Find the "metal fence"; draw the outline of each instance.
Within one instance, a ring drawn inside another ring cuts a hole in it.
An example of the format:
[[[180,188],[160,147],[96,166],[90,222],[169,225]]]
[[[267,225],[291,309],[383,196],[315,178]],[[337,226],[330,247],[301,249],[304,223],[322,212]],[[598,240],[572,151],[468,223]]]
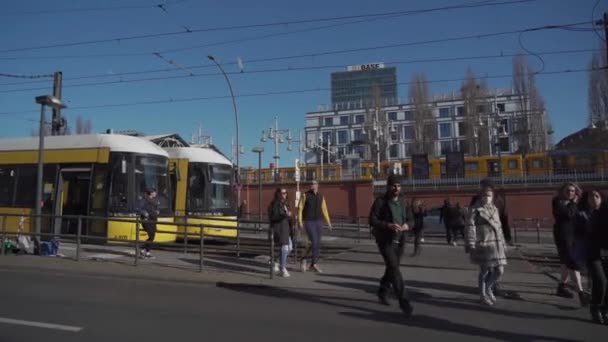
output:
[[[235,242],[234,250],[230,247],[226,248],[214,247],[211,251],[228,252],[240,259],[242,253],[249,253],[269,257],[269,276],[272,280],[276,248],[273,231],[270,227],[265,215],[246,213],[239,219],[236,226],[224,226],[221,221],[235,223],[234,219],[217,217],[209,218],[215,224],[187,224],[187,217],[177,217],[177,222],[156,222],[143,220],[139,218],[128,219],[120,218],[70,215],[54,215],[44,214],[40,216],[44,219],[49,219],[53,222],[58,219],[74,222],[77,229],[71,234],[43,232],[39,233],[22,231],[16,227],[8,227],[8,218],[35,220],[37,216],[33,214],[22,214],[0,213],[1,233],[1,256],[7,253],[5,242],[8,238],[15,239],[20,235],[27,236],[34,239],[36,254],[41,247],[35,241],[40,240],[57,240],[61,242],[73,242],[76,246],[74,261],[80,261],[84,242],[91,243],[126,246],[134,249],[132,265],[138,266],[141,255],[141,248],[146,241],[142,240],[143,223],[156,223],[158,227],[156,234],[170,234],[175,235],[175,242],[154,242],[150,244],[156,248],[163,248],[173,251],[183,251],[184,254],[191,253],[199,254],[197,269],[201,273],[205,267],[205,254],[211,249],[205,245],[205,240],[214,240]],[[372,238],[366,223],[366,218],[333,217],[333,230],[324,235],[345,238],[349,244],[358,244],[362,240]],[[83,234],[83,227],[94,222],[119,222],[135,224],[135,239],[119,239],[103,236]],[[205,228],[213,228],[236,231],[236,237],[219,237],[206,233]],[[294,243],[295,248],[291,259],[296,263],[299,259],[299,250],[307,249],[307,242],[299,238]],[[258,236],[262,234],[262,238],[255,238],[261,245],[251,246],[243,246],[241,241],[248,236]],[[170,231],[161,229],[163,225],[178,226],[180,231]],[[198,228],[198,234],[194,234],[186,228]],[[197,240],[198,244],[195,248],[190,244],[193,240]],[[299,237],[305,234],[295,234]],[[181,239],[182,243],[176,242]]]

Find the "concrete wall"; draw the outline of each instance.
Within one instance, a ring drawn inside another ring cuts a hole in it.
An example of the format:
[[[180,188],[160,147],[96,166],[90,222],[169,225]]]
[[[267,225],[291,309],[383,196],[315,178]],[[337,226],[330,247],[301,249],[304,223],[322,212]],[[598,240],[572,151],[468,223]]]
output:
[[[326,198],[328,208],[332,217],[346,216],[351,217],[367,217],[369,210],[374,198],[372,181],[342,181],[336,182],[328,181],[320,183],[319,190]],[[505,191],[510,219],[541,218],[552,219],[551,200],[557,193],[557,186],[548,187],[507,189]],[[440,207],[448,196],[454,203],[459,202],[464,206],[468,206],[476,190],[436,189],[411,191],[413,190],[404,188],[406,200],[419,199],[424,201],[428,208]],[[257,213],[258,186],[250,185],[243,188],[242,196],[248,203],[248,212]],[[262,213],[264,214],[275,190],[279,185],[264,184],[262,190]],[[290,201],[293,205],[295,198],[295,184],[285,184],[280,186],[285,187],[289,193]],[[301,192],[308,191],[309,183],[301,184]],[[608,192],[608,187],[603,187],[604,191]]]

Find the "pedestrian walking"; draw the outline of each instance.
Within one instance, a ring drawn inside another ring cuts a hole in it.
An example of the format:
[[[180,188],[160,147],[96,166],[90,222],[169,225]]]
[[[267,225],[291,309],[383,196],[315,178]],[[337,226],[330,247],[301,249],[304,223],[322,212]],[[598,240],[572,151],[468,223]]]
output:
[[[274,272],[277,273],[283,277],[289,277],[290,275],[287,269],[287,261],[289,253],[291,252],[293,247],[292,240],[292,224],[293,214],[288,205],[288,194],[286,189],[282,188],[278,188],[275,192],[273,200],[268,208],[270,224],[270,227],[273,233],[275,243],[280,250],[279,254],[280,256],[279,263],[275,262],[274,265]]]
[[[576,241],[578,241],[574,248],[576,258],[585,258],[587,268],[592,284],[592,290],[590,304],[590,312],[592,321],[596,323],[608,325],[608,283],[607,279],[608,273],[608,206],[602,193],[596,189],[592,189],[583,194],[580,202],[579,211],[576,222]]]
[[[141,253],[141,257],[152,257],[150,250],[151,250],[151,246],[154,241],[157,229],[157,223],[159,212],[158,208],[157,191],[153,187],[146,190],[145,196],[140,203],[140,217],[145,221],[142,225],[148,236],[147,240],[144,244]]]
[[[472,262],[479,265],[478,283],[481,303],[491,306],[496,303],[496,298],[494,294],[494,286],[503,274],[505,265],[507,265],[506,250],[506,245],[503,234],[501,224],[498,208],[494,205],[494,193],[492,188],[486,188],[479,195],[480,200],[475,203],[471,209],[466,228],[466,250],[469,252]]]
[[[446,232],[446,237],[448,246],[453,244],[453,226],[451,223],[451,217],[450,217],[453,206],[450,199],[448,198],[444,200],[444,204],[440,209],[439,221],[440,225],[443,221]]]
[[[399,302],[399,306],[405,315],[408,316],[412,314],[413,308],[406,294],[404,287],[403,276],[400,269],[400,261],[404,251],[406,241],[405,232],[409,230],[407,213],[407,209],[401,191],[400,180],[394,175],[390,175],[387,180],[387,188],[386,193],[375,200],[370,210],[369,221],[374,236],[380,253],[384,261],[385,267],[384,275],[382,276],[377,294],[380,303],[384,305],[390,305],[387,296],[391,286],[394,293]]]
[[[299,227],[304,227],[311,243],[307,248],[303,255],[308,255],[313,252],[309,268],[306,260],[303,256],[301,263],[301,269],[303,273],[309,270],[319,273],[323,271],[319,268],[318,263],[320,256],[322,229],[322,218],[327,224],[329,229],[332,230],[332,226],[324,196],[318,191],[318,183],[315,179],[311,184],[310,190],[304,193],[299,201],[298,218]]]
[[[413,228],[414,234],[414,251],[413,256],[417,256],[421,254],[422,249],[421,245],[424,241],[424,219],[427,215],[426,205],[420,200],[413,201],[412,209],[414,224]]]
[[[566,183],[560,187],[558,195],[552,199],[552,209],[554,220],[553,235],[561,266],[561,278],[557,288],[556,295],[565,298],[573,298],[574,296],[567,288],[567,284],[570,279],[574,281],[574,286],[578,293],[581,306],[588,306],[589,296],[583,289],[581,277],[580,273],[583,263],[575,258],[573,249],[575,244],[575,229],[576,219],[578,212],[578,203],[581,196],[581,190],[575,183]]]
[[[450,208],[449,214],[451,225],[453,240],[452,245],[456,246],[457,244],[459,234],[464,241],[464,232],[466,223],[467,213],[466,209],[462,208],[459,202],[457,202],[456,205]]]

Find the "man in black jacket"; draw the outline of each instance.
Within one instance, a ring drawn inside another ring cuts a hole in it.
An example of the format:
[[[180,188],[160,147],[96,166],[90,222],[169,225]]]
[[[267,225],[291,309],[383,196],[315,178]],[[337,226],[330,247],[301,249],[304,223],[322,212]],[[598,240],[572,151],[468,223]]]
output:
[[[141,200],[140,207],[140,214],[142,219],[148,222],[142,223],[142,225],[148,236],[147,240],[144,244],[141,252],[141,256],[150,258],[152,256],[150,252],[151,246],[155,238],[156,233],[157,229],[157,221],[159,212],[158,209],[158,200],[156,199],[157,193],[156,189],[151,188],[146,191],[146,196]]]
[[[387,293],[391,285],[399,302],[400,307],[406,316],[412,315],[413,309],[406,295],[404,288],[403,279],[400,269],[400,260],[403,254],[405,246],[405,236],[404,232],[410,230],[407,221],[407,210],[401,194],[401,186],[399,180],[395,175],[391,175],[387,180],[387,189],[386,194],[376,199],[370,210],[369,223],[372,228],[380,252],[383,258],[386,267],[384,275],[380,281],[380,286],[377,294],[380,302],[385,305],[389,305],[387,298]]]

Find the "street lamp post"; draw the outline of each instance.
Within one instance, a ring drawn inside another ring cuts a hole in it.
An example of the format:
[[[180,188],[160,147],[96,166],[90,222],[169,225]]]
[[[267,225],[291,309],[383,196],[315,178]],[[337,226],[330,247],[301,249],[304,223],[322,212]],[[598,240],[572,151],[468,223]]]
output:
[[[258,153],[258,221],[261,222],[262,204],[262,186],[261,165],[261,158],[263,151],[264,153],[264,148],[262,147],[255,147],[250,150],[254,153]]]
[[[240,174],[239,151],[240,153],[239,132],[238,110],[237,106],[232,86],[230,81],[222,66],[218,63],[214,56],[210,55],[206,57],[215,63],[221,71],[225,78],[229,87],[230,92],[233,104],[235,118],[236,134],[236,141],[237,151],[236,155],[237,179],[237,206],[241,206],[241,195]]]
[[[35,102],[41,105],[41,111],[39,129],[39,131],[38,165],[36,191],[36,208],[35,212],[36,216],[35,223],[35,238],[38,246],[40,246],[41,222],[42,206],[43,184],[44,145],[45,127],[45,105],[55,109],[59,109],[67,107],[61,102],[61,100],[53,96],[45,95],[43,96],[39,96],[35,98]]]
[[[279,144],[284,143],[284,135],[287,134],[287,140],[289,144],[288,150],[290,149],[292,138],[291,129],[280,129],[278,125],[278,118],[279,117],[275,116],[274,121],[274,127],[270,127],[268,131],[262,130],[261,142],[265,142],[269,139],[274,141],[275,149],[275,154],[273,158],[275,159],[275,170],[274,181],[277,182],[279,181],[278,177],[279,173],[279,162],[280,158],[279,151]]]

